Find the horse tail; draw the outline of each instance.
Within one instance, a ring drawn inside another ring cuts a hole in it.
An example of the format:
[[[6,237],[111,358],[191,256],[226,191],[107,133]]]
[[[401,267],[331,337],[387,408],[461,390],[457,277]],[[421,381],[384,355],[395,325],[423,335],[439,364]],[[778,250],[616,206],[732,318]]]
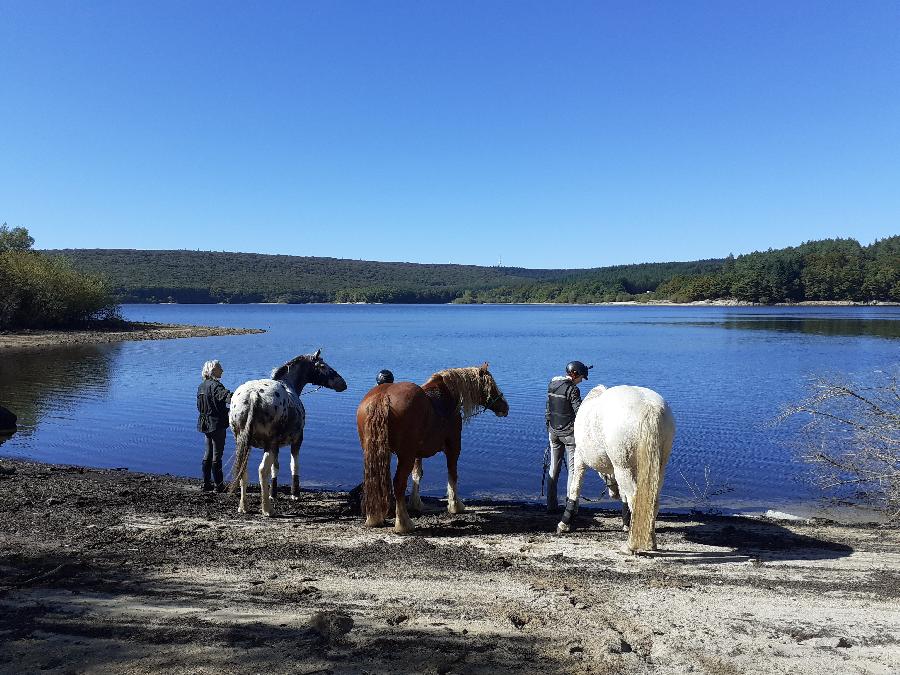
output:
[[[364,456],[364,500],[367,522],[372,522],[376,519],[383,520],[389,508],[390,474],[390,457],[391,453],[388,437],[388,418],[390,410],[390,398],[386,394],[377,400],[369,403],[366,410],[366,418],[364,426],[363,452]]]
[[[254,419],[254,414],[258,400],[258,395],[256,391],[251,391],[248,397],[248,412],[243,424],[235,437],[236,443],[236,450],[235,459],[232,472],[232,481],[229,487],[229,492],[234,492],[246,471],[250,453],[250,437]]]
[[[654,406],[642,414],[637,442],[637,481],[635,498],[632,507],[628,545],[631,551],[650,550],[654,548],[655,521],[658,510],[663,467],[661,463],[662,447],[661,429],[664,410]]]

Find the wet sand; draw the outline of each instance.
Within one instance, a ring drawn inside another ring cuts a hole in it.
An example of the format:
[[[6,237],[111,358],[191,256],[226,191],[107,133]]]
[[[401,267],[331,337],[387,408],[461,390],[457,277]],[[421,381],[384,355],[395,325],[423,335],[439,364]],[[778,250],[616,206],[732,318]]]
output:
[[[96,344],[124,341],[134,341],[249,334],[264,333],[263,329],[200,326],[141,322],[135,322],[121,328],[96,330],[26,330],[0,333],[0,351],[71,345]]]
[[[658,523],[659,553],[638,558],[617,553],[624,536],[617,513],[583,510],[578,531],[562,537],[553,533],[556,519],[534,504],[470,502],[464,514],[448,515],[442,500],[428,499],[414,535],[397,536],[389,528],[366,529],[343,492],[304,492],[298,502],[280,494],[273,519],[259,516],[259,492],[250,495],[251,514],[237,514],[237,495],[201,493],[197,480],[0,459],[0,672],[184,673],[685,673],[890,673],[900,662],[900,530],[888,528],[709,516],[663,516]]]

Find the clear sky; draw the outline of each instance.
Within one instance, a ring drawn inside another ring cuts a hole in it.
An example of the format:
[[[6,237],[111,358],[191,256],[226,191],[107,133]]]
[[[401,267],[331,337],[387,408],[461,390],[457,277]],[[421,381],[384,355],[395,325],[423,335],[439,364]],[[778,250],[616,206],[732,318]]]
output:
[[[532,267],[576,267],[717,257],[840,235],[867,242],[900,233],[900,1],[571,2],[475,1],[255,2],[0,0],[0,222],[28,227],[39,248],[77,247],[229,250],[383,260],[496,264]]]

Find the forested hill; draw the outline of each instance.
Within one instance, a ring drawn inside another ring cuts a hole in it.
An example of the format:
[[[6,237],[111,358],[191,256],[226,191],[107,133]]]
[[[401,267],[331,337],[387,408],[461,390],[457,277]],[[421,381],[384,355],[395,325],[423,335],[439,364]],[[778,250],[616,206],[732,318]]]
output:
[[[445,303],[482,294],[535,291],[545,286],[554,295],[541,300],[565,302],[578,300],[560,295],[576,284],[594,297],[600,294],[611,298],[643,293],[676,276],[711,272],[721,267],[722,261],[645,264],[582,270],[554,270],[462,265],[364,261],[332,258],[177,250],[63,249],[46,252],[67,257],[77,269],[104,275],[123,302],[286,302],[290,303],[325,302]],[[518,296],[511,301],[529,301]]]
[[[345,259],[218,252],[87,249],[52,250],[46,253],[66,256],[76,269],[104,276],[122,302],[162,302],[197,303],[220,302],[374,302],[397,303],[491,302],[597,302],[635,299],[685,301],[733,298],[741,301],[767,303],[809,300],[900,301],[900,235],[863,246],[853,239],[836,239],[808,242],[795,247],[692,262],[650,263],[590,269],[536,269],[362,261]]]

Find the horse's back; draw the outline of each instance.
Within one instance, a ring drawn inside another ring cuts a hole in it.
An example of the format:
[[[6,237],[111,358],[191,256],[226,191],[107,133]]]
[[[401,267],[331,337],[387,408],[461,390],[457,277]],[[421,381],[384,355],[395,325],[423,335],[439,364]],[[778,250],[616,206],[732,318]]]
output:
[[[229,415],[229,423],[236,436],[246,425],[253,409],[253,428],[249,430],[251,445],[262,448],[271,445],[283,445],[300,442],[305,421],[305,413],[302,403],[285,386],[281,381],[272,379],[259,379],[246,382],[238,387],[233,393]]]
[[[641,426],[646,423],[655,424],[662,452],[667,458],[674,436],[674,418],[670,408],[661,395],[651,389],[628,385],[619,385],[605,390],[594,396],[594,389],[586,398],[578,412],[575,423],[576,447],[590,466],[620,464],[633,452],[637,444]]]

